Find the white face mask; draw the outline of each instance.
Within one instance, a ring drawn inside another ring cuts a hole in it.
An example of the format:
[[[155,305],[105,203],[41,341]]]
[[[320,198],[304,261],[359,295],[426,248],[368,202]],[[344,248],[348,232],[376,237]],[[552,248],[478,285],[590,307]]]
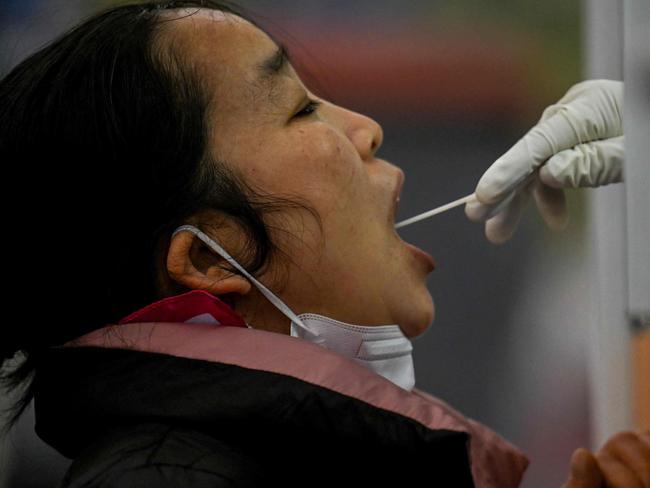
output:
[[[210,237],[194,226],[190,225],[182,225],[177,228],[172,235],[183,230],[191,231],[209,247],[246,275],[267,299],[291,320],[291,336],[301,338],[317,344],[351,359],[367,367],[401,387],[409,391],[414,387],[415,381],[412,354],[412,343],[403,333],[398,325],[361,326],[345,323],[316,313],[305,313],[297,315],[283,302],[235,261],[223,248]]]

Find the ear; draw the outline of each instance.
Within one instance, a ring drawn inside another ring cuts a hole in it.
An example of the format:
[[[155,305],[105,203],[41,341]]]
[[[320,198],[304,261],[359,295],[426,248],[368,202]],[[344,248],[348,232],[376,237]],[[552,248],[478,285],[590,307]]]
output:
[[[203,251],[205,245],[197,236],[189,232],[179,232],[172,236],[168,252],[166,266],[170,278],[188,288],[205,290],[215,295],[220,295],[230,293],[247,294],[251,288],[251,283],[244,277],[227,272],[214,264],[214,256],[206,257]]]

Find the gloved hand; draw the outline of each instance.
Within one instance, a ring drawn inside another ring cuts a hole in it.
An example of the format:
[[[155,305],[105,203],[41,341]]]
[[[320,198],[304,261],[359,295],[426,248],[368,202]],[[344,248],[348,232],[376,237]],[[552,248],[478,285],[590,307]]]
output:
[[[479,180],[475,193],[476,201],[467,202],[465,209],[466,217],[475,222],[485,222],[486,237],[492,243],[499,244],[508,240],[514,233],[532,192],[538,209],[543,219],[552,230],[563,230],[568,222],[564,188],[594,187],[622,181],[624,142],[622,117],[623,101],[623,82],[610,80],[587,80],[574,85],[557,103],[546,108],[537,124],[510,149],[493,163]]]

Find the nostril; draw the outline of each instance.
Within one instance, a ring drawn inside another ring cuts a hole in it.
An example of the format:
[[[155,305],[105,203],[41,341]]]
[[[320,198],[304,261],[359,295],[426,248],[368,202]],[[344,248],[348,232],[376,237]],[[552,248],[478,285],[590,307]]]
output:
[[[379,138],[373,138],[372,141],[372,145],[371,145],[373,153],[376,149],[377,151],[381,144],[381,139]]]

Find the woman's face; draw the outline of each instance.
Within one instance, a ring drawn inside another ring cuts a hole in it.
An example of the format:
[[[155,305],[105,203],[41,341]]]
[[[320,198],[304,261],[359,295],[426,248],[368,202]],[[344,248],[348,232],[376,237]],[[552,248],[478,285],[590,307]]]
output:
[[[434,304],[425,283],[431,267],[407,248],[394,229],[395,194],[404,180],[404,172],[396,166],[374,156],[383,139],[381,126],[373,119],[317,97],[305,86],[288,61],[275,74],[259,68],[275,56],[279,46],[266,34],[240,16],[204,9],[181,10],[165,14],[178,17],[166,32],[173,46],[202,71],[206,88],[214,98],[209,116],[211,127],[209,146],[214,157],[228,165],[235,166],[252,186],[265,192],[304,198],[322,218],[323,235],[314,219],[293,209],[283,215],[269,214],[264,218],[271,224],[271,236],[293,260],[296,266],[290,266],[286,284],[278,295],[297,314],[308,312],[319,313],[345,322],[363,325],[398,324],[408,338],[421,334],[434,320]],[[241,290],[236,308],[253,327],[289,333],[289,320],[253,287],[227,289],[206,286],[206,277],[219,278],[217,268],[203,269],[194,262],[193,273],[170,269],[170,276],[188,287],[222,291]],[[215,235],[222,246],[234,255],[237,241]],[[315,110],[301,113],[310,98],[322,104]],[[257,278],[275,292],[270,272]],[[203,281],[196,281],[197,269],[204,274]],[[275,232],[273,226],[290,232]],[[178,233],[186,238],[191,233]]]

